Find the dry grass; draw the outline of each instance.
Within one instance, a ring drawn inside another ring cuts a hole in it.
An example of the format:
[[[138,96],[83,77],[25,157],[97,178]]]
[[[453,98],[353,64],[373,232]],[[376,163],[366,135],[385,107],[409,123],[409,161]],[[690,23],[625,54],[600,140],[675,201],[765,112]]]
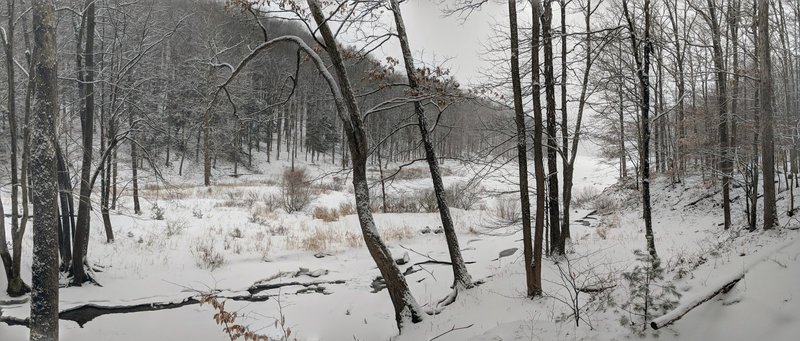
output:
[[[413,236],[413,230],[407,225],[396,227],[390,227],[380,231],[381,237],[385,242],[394,241],[398,241],[410,238]]]
[[[339,207],[339,215],[342,216],[352,215],[357,213],[354,205],[350,203],[341,203]]]
[[[430,178],[430,171],[426,163],[424,166],[414,167],[404,167],[400,170],[394,169],[384,169],[384,175],[392,174],[396,173],[395,178],[397,180],[411,180],[425,178]],[[450,168],[439,165],[439,171],[441,176],[449,176],[455,174]],[[378,171],[377,167],[375,167],[370,169],[370,171],[377,173]]]
[[[329,222],[338,221],[340,216],[338,209],[333,208],[319,207],[315,207],[312,213],[312,215],[315,219],[319,219],[325,222]]]
[[[277,220],[278,216],[271,207],[263,206],[257,206],[253,208],[252,207],[250,215],[248,219],[250,223],[261,225],[267,225],[267,222]]]
[[[294,235],[287,236],[285,245],[287,249],[298,249],[308,251],[317,252],[329,250],[332,245],[341,243],[343,239],[343,234],[332,228],[323,228],[317,227],[308,235],[301,237]]]
[[[312,216],[316,219],[319,219],[325,222],[331,222],[338,221],[340,217],[349,215],[356,214],[355,208],[352,204],[348,203],[343,203],[337,208],[317,207],[316,206],[312,212]]]
[[[353,248],[359,248],[363,246],[364,245],[364,241],[361,235],[361,234],[348,231],[346,231],[344,237],[344,242],[346,246]]]
[[[250,208],[254,206],[261,198],[258,192],[252,191],[233,190],[229,190],[225,192],[226,199],[220,203],[215,204],[215,207],[234,208]]]
[[[620,225],[620,216],[616,214],[613,214],[602,217],[599,225],[595,230],[599,237],[604,240],[608,238],[608,232],[612,229],[617,229]]]

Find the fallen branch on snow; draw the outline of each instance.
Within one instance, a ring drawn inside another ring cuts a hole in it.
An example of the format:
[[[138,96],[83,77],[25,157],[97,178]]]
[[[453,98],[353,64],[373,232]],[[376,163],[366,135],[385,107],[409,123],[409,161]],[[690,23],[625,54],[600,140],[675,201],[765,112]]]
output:
[[[654,329],[662,328],[671,324],[678,320],[688,313],[693,309],[710,300],[721,293],[727,293],[743,278],[748,271],[757,265],[766,260],[776,253],[793,244],[796,241],[792,240],[784,243],[769,252],[765,252],[763,256],[756,258],[741,270],[728,276],[716,282],[708,291],[696,296],[684,304],[680,305],[675,309],[660,317],[653,319],[649,325]]]

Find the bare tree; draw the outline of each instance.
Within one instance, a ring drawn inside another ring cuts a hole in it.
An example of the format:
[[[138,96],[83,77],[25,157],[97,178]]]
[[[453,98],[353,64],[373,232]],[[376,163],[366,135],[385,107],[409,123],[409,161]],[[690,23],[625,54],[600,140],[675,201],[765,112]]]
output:
[[[436,154],[430,134],[423,104],[420,100],[415,100],[414,105],[417,121],[425,152],[425,158],[428,163],[437,203],[443,228],[447,243],[454,275],[454,293],[464,289],[471,288],[473,284],[460,251],[458,239],[446,199],[444,186],[441,175]],[[415,69],[406,31],[398,0],[390,0],[392,10],[403,57],[408,84],[414,96],[421,96],[421,90],[417,78],[421,76]],[[529,218],[529,206],[527,196],[527,180],[525,180],[525,196],[523,203],[523,211],[527,209]],[[524,129],[521,136],[522,142],[522,151],[525,152],[524,143],[525,136]],[[520,162],[521,168],[523,164],[523,158]],[[519,79],[517,74],[517,83]],[[527,176],[527,170],[524,174]]]
[[[527,162],[527,130],[523,105],[519,60],[519,45],[516,0],[508,0],[508,6],[511,52],[510,58],[514,108],[516,131],[519,184],[523,239],[524,263],[525,264],[527,297],[535,297],[542,288],[537,287],[534,276],[531,220]],[[535,64],[534,69],[539,67]]]
[[[542,295],[542,247],[544,236],[546,187],[545,183],[544,160],[542,141],[543,137],[543,122],[540,93],[541,91],[539,65],[540,28],[538,19],[541,15],[542,7],[540,0],[531,0],[532,12],[532,32],[531,49],[532,59],[531,63],[532,85],[533,118],[534,122],[533,144],[534,154],[534,169],[536,188],[536,207],[533,242],[533,276],[534,294]]]
[[[552,13],[552,0],[544,0],[544,8],[541,16],[542,40],[544,52],[544,66],[547,130],[547,154],[548,166],[547,183],[548,196],[547,207],[549,211],[548,217],[550,232],[551,253],[555,255],[564,255],[564,239],[560,227],[559,191],[557,161],[558,145],[556,118],[555,80],[554,71],[553,42]]]
[[[759,37],[759,83],[762,148],[762,163],[764,202],[764,229],[770,229],[778,224],[776,204],[776,195],[774,182],[775,178],[775,171],[773,113],[772,99],[773,95],[772,80],[769,22],[769,0],[758,0],[757,26]]]
[[[0,42],[2,42],[5,53],[7,81],[8,88],[7,99],[10,148],[11,201],[11,222],[12,244],[11,273],[9,279],[7,291],[10,296],[20,296],[30,291],[29,287],[22,279],[20,273],[20,266],[22,255],[22,240],[25,230],[20,224],[19,209],[19,190],[21,186],[18,174],[18,146],[15,72],[16,64],[14,58],[14,40],[16,21],[15,0],[7,0],[8,27],[0,32]]]
[[[369,155],[368,137],[364,125],[363,117],[356,98],[340,48],[328,24],[329,18],[324,15],[320,3],[316,0],[307,0],[308,7],[322,37],[323,47],[330,58],[336,79],[331,74],[319,55],[298,36],[286,35],[269,40],[256,47],[236,68],[230,67],[232,74],[217,90],[207,110],[211,110],[220,94],[225,88],[254,57],[268,48],[279,42],[288,42],[294,44],[309,57],[331,90],[339,119],[343,122],[343,127],[348,143],[352,165],[352,180],[356,205],[356,210],[366,246],[386,283],[395,311],[395,318],[399,329],[409,322],[416,323],[423,320],[424,314],[411,293],[407,283],[378,232],[370,207],[370,196],[366,165]],[[238,1],[237,5],[252,8],[253,4],[245,1]],[[289,9],[298,9],[298,3],[288,2]]]
[[[652,217],[650,197],[650,169],[649,165],[650,123],[650,82],[649,78],[650,60],[652,49],[652,42],[650,36],[651,13],[650,8],[650,0],[645,0],[643,9],[644,21],[644,35],[642,39],[638,39],[638,32],[629,9],[629,0],[622,0],[623,11],[630,37],[630,42],[636,66],[636,73],[639,84],[639,89],[641,96],[639,106],[641,114],[640,145],[640,160],[642,179],[642,186],[641,191],[642,195],[643,217],[645,224],[645,234],[647,245],[647,251],[654,260],[658,258],[655,246],[652,225]]]
[[[730,174],[732,170],[732,162],[729,155],[729,145],[730,143],[728,131],[729,122],[728,117],[728,112],[727,71],[725,67],[725,63],[721,39],[722,39],[722,32],[720,20],[717,14],[718,10],[718,6],[715,0],[707,0],[707,11],[692,5],[697,12],[701,14],[711,29],[713,60],[716,78],[717,104],[717,108],[719,112],[719,148],[720,152],[719,165],[720,172],[722,173],[722,183],[724,227],[726,229],[730,228],[731,222],[730,193]]]
[[[81,114],[82,139],[83,147],[80,183],[80,190],[76,228],[71,266],[72,280],[74,284],[82,284],[88,279],[84,267],[90,228],[90,200],[92,188],[90,182],[92,166],[92,159],[94,127],[94,46],[95,24],[95,1],[87,0],[85,4],[85,32],[86,41],[82,60],[85,64],[85,70],[78,70],[79,96],[84,96]]]

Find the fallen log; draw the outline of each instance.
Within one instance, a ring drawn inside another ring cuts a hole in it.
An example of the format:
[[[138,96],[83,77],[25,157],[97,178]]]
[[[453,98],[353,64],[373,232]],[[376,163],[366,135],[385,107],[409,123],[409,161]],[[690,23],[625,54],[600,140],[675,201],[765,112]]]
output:
[[[745,273],[743,271],[736,276],[725,281],[723,285],[714,287],[713,290],[696,297],[688,302],[679,306],[666,314],[651,321],[650,326],[655,330],[657,330],[673,323],[681,318],[693,309],[710,300],[719,294],[728,292],[744,277]]]
[[[710,287],[711,289],[697,296],[685,303],[680,305],[675,309],[660,317],[653,319],[650,324],[652,328],[657,330],[673,323],[681,318],[693,309],[710,300],[721,293],[727,293],[743,278],[748,271],[765,260],[770,259],[771,256],[795,243],[797,240],[789,240],[768,251],[763,252],[761,256],[757,257],[751,261],[740,270],[716,282],[716,284]]]
[[[196,296],[185,297],[185,298],[172,301],[153,302],[149,302],[130,305],[106,305],[91,303],[77,306],[62,310],[59,314],[59,320],[72,321],[76,323],[81,327],[98,317],[105,315],[145,312],[180,308],[188,305],[199,304],[201,300]],[[270,295],[261,295],[257,296],[249,293],[245,295],[232,295],[222,296],[222,298],[237,301],[262,302],[269,299]],[[29,326],[29,318],[19,318],[7,316],[0,317],[0,322],[5,323],[10,326],[18,325],[23,326]]]
[[[100,316],[114,314],[121,314],[154,311],[179,308],[190,305],[202,303],[198,295],[189,296],[169,301],[146,302],[127,305],[118,305],[89,303],[65,309],[59,312],[59,319],[76,322],[80,327]],[[237,301],[262,302],[268,300],[272,295],[257,295],[262,292],[289,286],[301,286],[305,288],[297,292],[298,294],[311,292],[324,293],[324,288],[319,285],[326,284],[344,284],[345,280],[310,282],[306,283],[300,282],[275,283],[271,284],[255,284],[241,294],[223,294],[227,291],[218,291],[220,298]],[[0,316],[0,322],[12,326],[17,325],[28,326],[30,318],[19,318],[8,316]]]

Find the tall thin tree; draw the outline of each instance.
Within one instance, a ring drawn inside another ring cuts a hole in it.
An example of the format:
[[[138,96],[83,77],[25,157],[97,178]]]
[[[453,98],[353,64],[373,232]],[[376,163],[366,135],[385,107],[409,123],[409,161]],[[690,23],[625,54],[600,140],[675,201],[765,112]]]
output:
[[[59,107],[57,92],[58,88],[57,80],[56,15],[53,1],[45,0],[33,0],[32,8],[34,40],[33,53],[34,66],[31,72],[35,72],[36,89],[34,111],[31,123],[33,127],[32,141],[31,168],[33,215],[33,252],[30,326],[30,341],[51,341],[58,340],[58,299],[59,275],[58,226],[56,169],[55,165],[56,147],[55,123]]]
[[[757,26],[758,32],[759,81],[762,151],[762,163],[764,203],[764,229],[771,229],[778,224],[776,204],[775,175],[773,112],[772,98],[773,94],[771,67],[770,34],[769,12],[770,0],[758,0]]]
[[[445,191],[437,158],[423,105],[420,100],[415,100],[414,105],[417,122],[425,152],[425,158],[428,163],[436,199],[452,265],[454,276],[454,294],[460,290],[472,287],[472,281],[467,269],[460,251],[458,239],[448,205],[446,200]],[[414,64],[404,22],[398,0],[390,0],[391,8],[394,16],[396,28],[402,52],[408,84],[415,96],[422,96],[421,89],[418,83],[418,76]],[[525,197],[523,202],[527,202],[527,178],[525,184]],[[523,204],[523,211],[529,205]],[[523,131],[523,146],[525,136]],[[517,75],[517,82],[520,75]],[[527,210],[529,216],[529,206]]]

